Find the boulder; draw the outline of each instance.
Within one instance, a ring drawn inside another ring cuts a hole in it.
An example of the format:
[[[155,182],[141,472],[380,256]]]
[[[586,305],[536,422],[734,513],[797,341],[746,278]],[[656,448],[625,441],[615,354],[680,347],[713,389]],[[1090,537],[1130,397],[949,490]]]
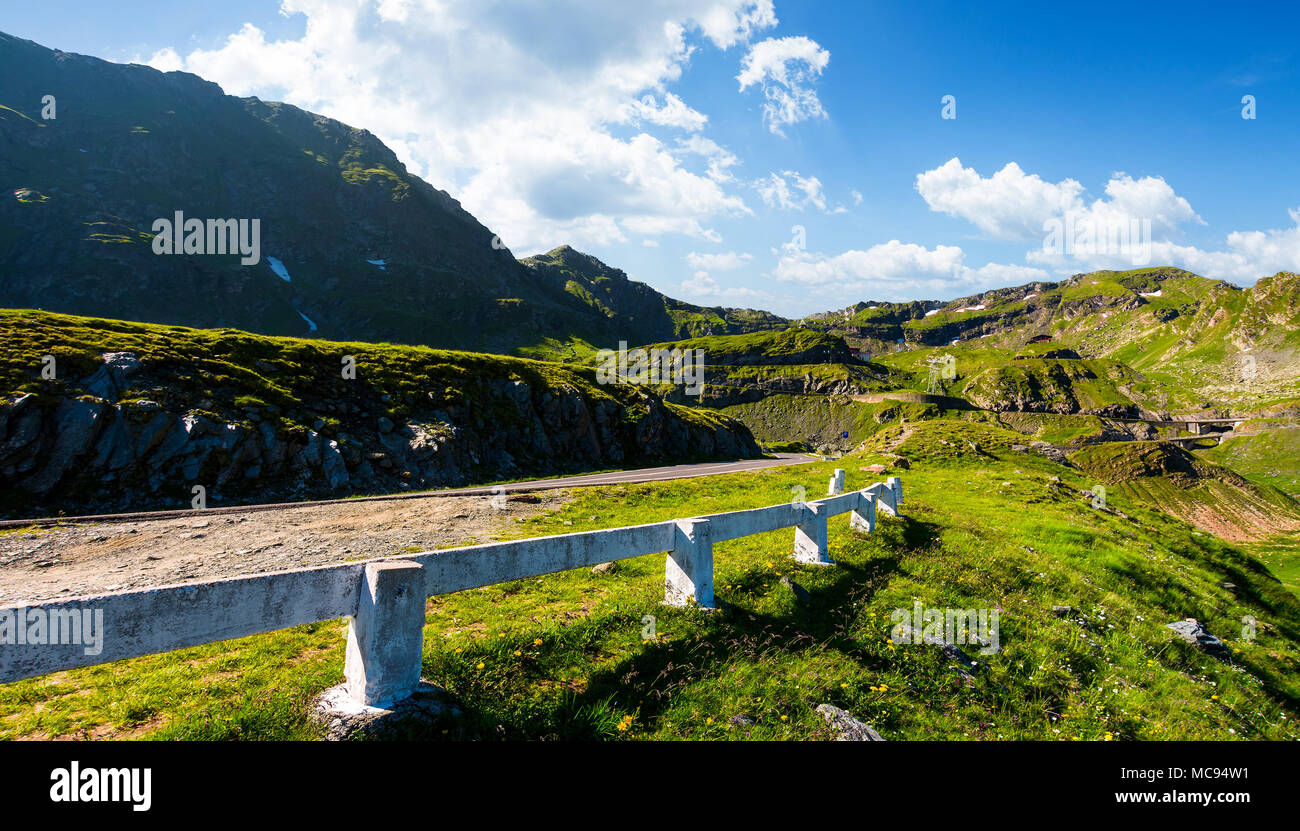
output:
[[[823,703],[816,708],[816,712],[823,717],[831,731],[835,741],[885,741],[882,737],[871,727],[844,710],[828,703]]]
[[[1212,656],[1224,659],[1230,658],[1231,649],[1220,639],[1208,632],[1208,630],[1194,618],[1189,618],[1166,625],[1176,633],[1186,642],[1201,649]]]
[[[109,402],[116,402],[129,385],[129,377],[141,368],[141,362],[133,352],[117,352],[115,353],[105,353],[101,356],[104,362],[90,377],[82,381],[83,387],[96,396]]]

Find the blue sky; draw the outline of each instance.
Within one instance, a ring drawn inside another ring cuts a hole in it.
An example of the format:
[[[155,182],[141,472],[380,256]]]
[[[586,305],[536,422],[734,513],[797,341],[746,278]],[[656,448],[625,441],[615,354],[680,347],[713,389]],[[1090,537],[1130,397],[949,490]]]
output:
[[[457,198],[521,257],[567,242],[672,295],[697,302],[763,308],[793,316],[865,300],[941,299],[1104,267],[1170,264],[1244,285],[1281,269],[1300,270],[1300,100],[1299,13],[1277,4],[1227,6],[1195,3],[1062,7],[1038,3],[787,3],[764,0],[668,0],[630,4],[577,0],[547,4],[390,0],[246,0],[186,7],[152,1],[24,4],[6,11],[3,30],[56,48],[195,72],[237,94],[284,100],[374,131],[416,172]],[[1127,245],[1044,249],[1050,222],[1068,218],[1082,227],[1134,229]],[[940,117],[946,95],[955,97],[955,119]],[[1255,118],[1242,118],[1245,95],[1255,96]]]

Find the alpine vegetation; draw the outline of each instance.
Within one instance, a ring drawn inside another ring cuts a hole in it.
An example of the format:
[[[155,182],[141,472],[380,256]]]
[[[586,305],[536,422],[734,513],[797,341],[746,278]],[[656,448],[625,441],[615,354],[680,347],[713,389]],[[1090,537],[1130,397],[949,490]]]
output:
[[[597,353],[597,382],[601,384],[674,385],[684,385],[686,395],[698,396],[703,393],[705,349],[659,348],[627,350],[627,341],[619,341],[619,350],[602,350]]]

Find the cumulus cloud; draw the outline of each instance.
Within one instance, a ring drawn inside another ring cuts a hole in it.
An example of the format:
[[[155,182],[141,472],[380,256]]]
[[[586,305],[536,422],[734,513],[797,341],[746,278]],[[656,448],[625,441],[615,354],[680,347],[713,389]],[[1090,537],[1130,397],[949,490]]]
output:
[[[992,238],[1011,240],[1037,240],[1040,244],[1025,253],[1027,263],[1052,269],[1057,275],[1100,269],[1126,269],[1151,265],[1174,265],[1205,276],[1248,283],[1280,270],[1300,268],[1300,208],[1289,211],[1292,227],[1262,231],[1235,231],[1226,235],[1221,248],[1208,250],[1182,242],[1186,228],[1207,225],[1203,217],[1159,175],[1136,178],[1122,172],[1114,173],[1105,185],[1103,197],[1087,201],[1083,185],[1071,178],[1053,184],[1023,170],[1012,161],[987,179],[954,158],[940,167],[918,174],[915,187],[931,209],[968,220]]]
[[[1177,266],[1201,275],[1243,283],[1252,283],[1259,278],[1281,271],[1300,271],[1300,207],[1288,210],[1293,225],[1288,228],[1263,231],[1233,231],[1226,236],[1224,249],[1217,250],[1204,250],[1194,247],[1159,241],[1152,244],[1152,262]]]
[[[776,304],[789,302],[789,298],[779,298],[766,291],[744,287],[723,287],[705,271],[698,271],[690,278],[681,282],[677,288],[679,295],[684,299],[703,304],[755,308],[770,308]]]
[[[823,211],[827,211],[827,204],[820,180],[814,176],[802,176],[796,171],[787,170],[780,173],[770,173],[768,177],[755,181],[753,185],[766,205],[786,210],[803,210],[810,206]]]
[[[830,60],[830,53],[805,35],[780,38],[769,38],[753,45],[742,61],[741,71],[737,78],[742,92],[751,86],[760,87],[766,99],[763,110],[763,120],[771,132],[784,136],[782,128],[815,117],[825,118],[826,114],[816,93],[810,86],[822,73]]]
[[[752,255],[745,253],[738,253],[731,251],[724,253],[699,253],[692,251],[685,256],[686,263],[693,269],[708,271],[718,271],[733,270],[743,266],[752,260]]]
[[[146,61],[133,61],[137,63],[142,62],[162,72],[178,71],[184,69],[184,62],[176,50],[170,47],[166,47],[156,52]]]
[[[1205,224],[1185,198],[1179,196],[1163,178],[1149,176],[1137,179],[1121,172],[1114,174],[1105,187],[1105,197],[1089,202],[1083,199],[1084,186],[1071,178],[1054,184],[1024,171],[1013,161],[988,178],[982,178],[974,168],[965,168],[957,157],[939,167],[917,175],[915,187],[931,209],[967,220],[993,238],[1013,240],[1043,239],[1051,227],[1068,222],[1072,227],[1104,234],[1106,229],[1138,223],[1142,227],[1149,225],[1153,239],[1168,240],[1179,236],[1185,223]]]
[[[282,0],[282,13],[305,15],[305,33],[298,39],[270,40],[255,25],[245,24],[218,48],[179,54],[173,48],[156,53],[150,62],[165,69],[182,68],[219,83],[229,93],[285,101],[369,130],[390,145],[412,172],[453,193],[469,211],[499,232],[515,252],[544,250],[561,241],[597,246],[626,240],[629,235],[683,234],[717,240],[711,221],[748,212],[743,199],[721,188],[735,159],[715,144],[704,157],[709,171],[696,173],[684,167],[681,146],[667,146],[650,128],[700,132],[708,117],[667,88],[681,77],[692,51],[709,45],[726,50],[777,24],[771,0],[673,0],[627,5],[598,0],[559,0],[555,3],[505,5],[497,0]]]
[[[833,256],[803,252],[787,246],[783,250],[772,275],[778,280],[797,283],[818,294],[846,302],[867,298],[897,301],[956,294],[1003,284],[1048,279],[1047,271],[1016,265],[988,264],[975,270],[965,265],[965,253],[960,247],[944,245],[927,248],[921,245],[892,240],[863,250],[850,250]]]
[[[1044,181],[1038,175],[1028,175],[1013,161],[988,178],[982,178],[974,168],[965,168],[956,156],[942,166],[917,175],[915,188],[932,210],[967,220],[991,237],[1002,239],[1042,238],[1044,221],[1077,206],[1084,187],[1075,180],[1067,179],[1055,184]]]
[[[700,131],[708,121],[707,116],[689,107],[677,96],[668,92],[664,97],[664,102],[661,106],[653,95],[647,95],[626,105],[622,112],[624,118],[629,121],[646,122],[663,126],[669,126],[691,131]]]
[[[754,0],[754,2],[740,4],[738,8],[733,5],[713,5],[696,14],[694,20],[704,34],[719,48],[728,49],[735,44],[747,42],[753,34],[776,25],[779,21],[776,17],[772,0]]]
[[[721,183],[733,181],[735,177],[730,173],[730,168],[739,164],[739,158],[712,140],[696,134],[688,138],[678,140],[678,149],[680,155],[694,155],[704,158],[707,164],[707,176],[714,181]]]

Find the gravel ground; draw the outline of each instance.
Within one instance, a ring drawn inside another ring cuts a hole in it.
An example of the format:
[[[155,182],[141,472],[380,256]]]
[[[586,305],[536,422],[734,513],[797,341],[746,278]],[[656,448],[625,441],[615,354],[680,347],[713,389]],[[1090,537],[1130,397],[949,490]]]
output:
[[[450,497],[308,507],[279,510],[121,523],[96,523],[36,530],[20,529],[0,534],[0,606],[10,607],[23,603],[368,559],[444,547],[491,541],[521,518],[557,508],[568,496],[562,492],[510,495],[503,508],[493,508],[490,496]]]

